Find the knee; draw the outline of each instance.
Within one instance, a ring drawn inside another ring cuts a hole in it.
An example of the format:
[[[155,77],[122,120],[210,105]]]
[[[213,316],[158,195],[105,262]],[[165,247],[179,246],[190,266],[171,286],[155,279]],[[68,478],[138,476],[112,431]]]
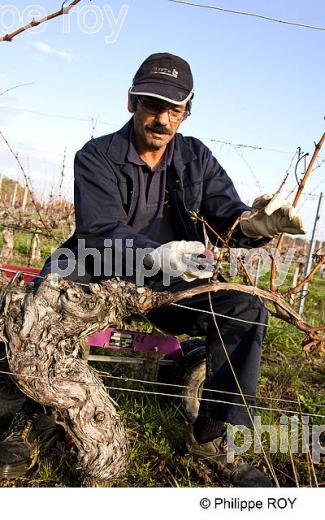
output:
[[[262,326],[256,328],[256,334],[260,339],[258,343],[262,343],[263,339],[264,339],[267,327],[266,326],[268,322],[268,312],[265,307],[265,300],[256,296],[252,295],[245,295],[249,297],[246,300],[247,310],[245,314],[248,320],[256,323],[260,323]]]

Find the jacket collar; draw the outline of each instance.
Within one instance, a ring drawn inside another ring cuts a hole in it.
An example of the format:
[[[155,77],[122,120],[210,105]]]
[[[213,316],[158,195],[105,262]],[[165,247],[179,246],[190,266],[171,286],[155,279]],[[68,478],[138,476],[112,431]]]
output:
[[[111,160],[117,164],[121,165],[128,163],[126,158],[128,150],[130,135],[131,130],[133,122],[133,118],[131,118],[121,129],[114,133],[110,142],[107,150],[107,154]]]

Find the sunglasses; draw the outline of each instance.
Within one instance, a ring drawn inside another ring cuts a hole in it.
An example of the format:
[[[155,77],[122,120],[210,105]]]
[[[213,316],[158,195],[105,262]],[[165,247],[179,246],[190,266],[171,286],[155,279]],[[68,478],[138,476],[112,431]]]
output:
[[[138,101],[146,112],[151,115],[157,115],[163,112],[168,111],[169,118],[171,122],[177,122],[185,119],[188,115],[188,111],[184,108],[173,105],[152,97],[148,96],[137,96]]]

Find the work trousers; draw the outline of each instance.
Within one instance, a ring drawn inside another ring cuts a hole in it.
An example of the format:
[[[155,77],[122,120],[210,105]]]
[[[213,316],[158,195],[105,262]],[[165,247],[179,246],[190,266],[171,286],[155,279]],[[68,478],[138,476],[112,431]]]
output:
[[[186,334],[191,337],[196,336],[206,337],[207,356],[206,361],[206,379],[203,389],[199,412],[199,416],[238,425],[252,426],[247,409],[248,404],[252,416],[256,415],[255,404],[256,389],[260,370],[261,346],[265,335],[267,320],[267,312],[257,297],[238,291],[221,290],[217,292],[211,292],[209,301],[209,293],[200,294],[183,300],[178,303],[193,310],[173,305],[153,310],[148,313],[149,320],[156,325],[174,335]],[[177,292],[207,283],[207,280],[188,283],[175,278],[171,286],[162,289]],[[161,291],[162,287],[153,285],[152,289]],[[241,397],[241,391],[245,396],[246,405]],[[215,315],[211,315],[211,306]]]

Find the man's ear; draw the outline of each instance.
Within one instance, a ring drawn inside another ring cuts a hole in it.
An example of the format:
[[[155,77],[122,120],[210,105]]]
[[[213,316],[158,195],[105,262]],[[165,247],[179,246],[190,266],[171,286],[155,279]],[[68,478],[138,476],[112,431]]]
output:
[[[133,101],[130,93],[128,93],[128,103],[127,107],[129,112],[132,113],[136,112],[135,111],[135,109]]]

